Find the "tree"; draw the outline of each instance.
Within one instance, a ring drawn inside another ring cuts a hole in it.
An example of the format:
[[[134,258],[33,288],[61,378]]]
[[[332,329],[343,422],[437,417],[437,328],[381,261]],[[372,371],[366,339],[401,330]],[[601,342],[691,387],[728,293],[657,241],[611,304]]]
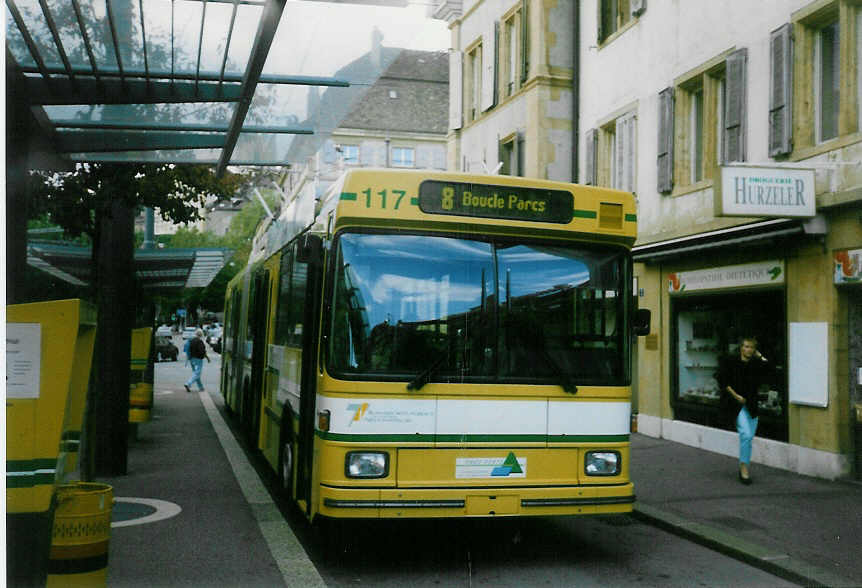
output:
[[[98,308],[98,322],[93,374],[94,385],[90,388],[85,426],[84,478],[96,473],[121,475],[126,473],[127,457],[130,335],[135,313],[133,246],[134,241],[133,220],[135,210],[142,206],[158,208],[162,216],[178,223],[187,222],[199,217],[198,207],[209,194],[223,199],[236,193],[244,181],[243,177],[232,173],[218,178],[211,167],[164,164],[91,164],[78,164],[74,172],[62,173],[32,172],[30,176],[31,214],[61,226],[69,236],[89,235],[93,243],[92,292]]]

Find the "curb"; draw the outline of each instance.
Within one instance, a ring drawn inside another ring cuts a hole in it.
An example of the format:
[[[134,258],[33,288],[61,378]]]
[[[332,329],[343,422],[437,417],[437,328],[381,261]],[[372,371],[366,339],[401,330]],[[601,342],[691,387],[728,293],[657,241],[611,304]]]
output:
[[[708,525],[685,519],[673,514],[642,503],[636,503],[632,514],[635,518],[717,551],[789,581],[805,586],[820,587],[845,587],[857,586],[859,582],[853,582],[829,570],[815,566],[798,558],[744,540],[724,531]]]

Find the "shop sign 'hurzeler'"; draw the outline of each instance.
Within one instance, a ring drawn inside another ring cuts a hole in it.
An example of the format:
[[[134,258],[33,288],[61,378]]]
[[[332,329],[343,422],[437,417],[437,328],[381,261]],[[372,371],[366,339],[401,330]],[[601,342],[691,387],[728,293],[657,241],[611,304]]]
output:
[[[816,213],[814,186],[815,173],[810,169],[793,169],[741,166],[734,165],[721,167],[721,182],[715,186],[715,216],[778,217],[813,217]]]

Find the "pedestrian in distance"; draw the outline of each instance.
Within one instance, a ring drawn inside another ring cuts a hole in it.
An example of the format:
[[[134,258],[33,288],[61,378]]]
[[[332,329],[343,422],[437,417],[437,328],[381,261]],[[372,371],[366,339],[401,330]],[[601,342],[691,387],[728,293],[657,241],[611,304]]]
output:
[[[206,351],[206,346],[203,340],[203,333],[201,329],[196,329],[194,337],[188,340],[186,352],[188,361],[191,365],[192,369],[192,376],[184,385],[187,392],[191,392],[190,386],[196,382],[199,391],[204,392],[204,387],[201,380],[204,359],[210,361]]]
[[[745,485],[751,484],[752,480],[749,469],[752,450],[752,442],[758,426],[758,393],[761,386],[770,382],[771,372],[767,358],[763,356],[757,348],[758,343],[756,338],[752,336],[741,337],[738,353],[722,359],[717,377],[722,397],[723,412],[734,421],[739,435],[739,480]]]

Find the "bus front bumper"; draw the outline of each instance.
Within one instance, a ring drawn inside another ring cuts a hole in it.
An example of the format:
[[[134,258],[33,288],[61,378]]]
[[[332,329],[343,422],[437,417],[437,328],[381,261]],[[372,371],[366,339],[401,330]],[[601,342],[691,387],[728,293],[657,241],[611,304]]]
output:
[[[513,516],[591,515],[627,513],[632,511],[635,499],[633,483],[628,484],[545,488],[523,488],[512,487],[489,489],[424,489],[338,488],[324,486],[320,488],[320,514],[331,518],[445,518]]]

